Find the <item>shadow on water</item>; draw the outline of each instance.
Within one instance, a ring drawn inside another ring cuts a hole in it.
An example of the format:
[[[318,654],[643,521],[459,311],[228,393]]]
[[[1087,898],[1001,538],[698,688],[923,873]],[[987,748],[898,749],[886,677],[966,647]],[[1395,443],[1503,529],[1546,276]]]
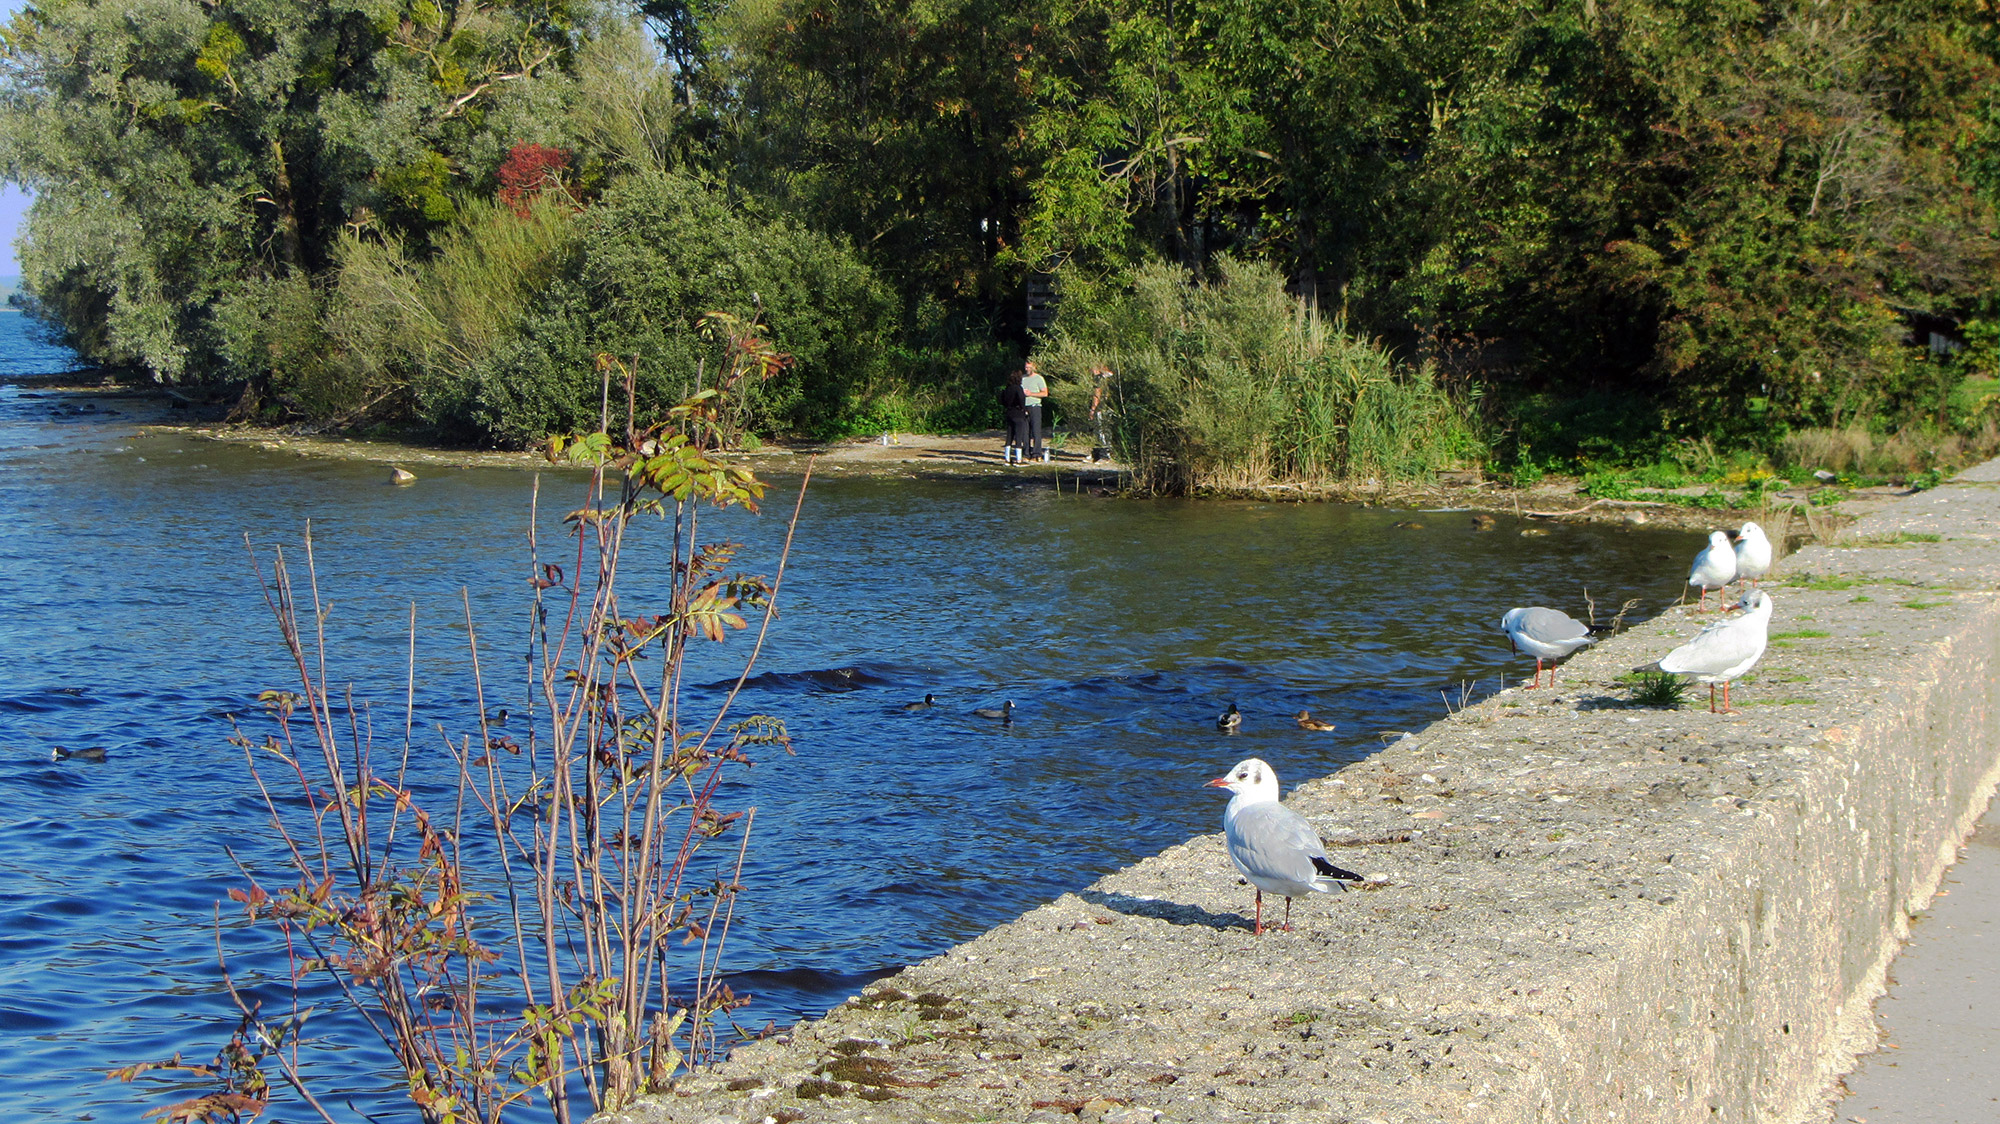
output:
[[[1239,758],[1261,756],[1292,785],[1368,756],[1384,738],[1444,716],[1438,691],[1470,681],[1481,695],[1530,665],[1510,662],[1496,619],[1513,605],[1548,604],[1579,613],[1585,584],[1601,605],[1670,603],[1699,536],[1642,529],[1556,526],[1533,538],[1506,515],[1485,532],[1466,517],[1322,505],[1117,500],[961,481],[863,478],[816,481],[805,505],[777,626],[732,715],[773,713],[787,722],[798,756],[766,748],[725,787],[725,807],[758,807],[725,972],[758,999],[736,1017],[745,1027],[819,1013],[891,967],[928,957],[1137,858],[1218,826],[1223,804],[1203,783]],[[133,1114],[134,1090],[95,1082],[102,1069],[214,1047],[232,1027],[214,960],[213,903],[241,881],[223,848],[268,865],[271,840],[229,737],[231,714],[255,737],[270,729],[255,694],[293,682],[242,548],[294,544],[312,519],[336,682],[353,682],[383,744],[401,749],[406,613],[417,606],[419,699],[410,760],[421,791],[447,792],[445,738],[478,732],[459,593],[472,599],[492,708],[509,708],[512,738],[534,721],[524,677],[529,475],[501,470],[433,468],[409,488],[387,487],[384,468],[151,433],[0,384],[0,532],[11,547],[0,585],[0,953],[0,1118]],[[329,1010],[321,1079],[372,1111],[401,1112],[379,1075],[364,1030]],[[784,531],[779,519],[734,514],[704,519],[704,535],[740,537],[747,569],[770,565]],[[699,653],[686,701],[698,714],[734,685],[745,642]],[[282,949],[257,934],[231,930],[232,968],[250,976],[283,971]],[[67,363],[0,320],[0,373]],[[1179,923],[1233,928],[1246,919],[1100,895],[1104,908],[1167,909]],[[560,543],[563,475],[543,478],[543,543]],[[50,761],[53,746],[106,748],[105,762]],[[1291,717],[1302,708],[1339,725],[1334,733],[1299,730]],[[1233,701],[1246,717],[1239,734],[1219,733],[1214,718]],[[1017,706],[1011,726],[973,715],[1006,699]],[[644,563],[627,576],[628,598],[650,588]]]

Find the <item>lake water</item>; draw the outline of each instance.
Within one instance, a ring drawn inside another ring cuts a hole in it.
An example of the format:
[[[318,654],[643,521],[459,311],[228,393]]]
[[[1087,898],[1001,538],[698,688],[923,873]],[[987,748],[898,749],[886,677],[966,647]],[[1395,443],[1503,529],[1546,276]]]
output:
[[[1384,735],[1435,721],[1465,681],[1487,694],[1512,667],[1497,618],[1513,605],[1550,604],[1581,614],[1584,585],[1603,609],[1640,596],[1643,616],[1672,601],[1700,536],[1642,529],[1554,526],[1532,538],[1509,516],[1482,533],[1465,514],[1395,512],[1343,506],[1057,497],[1041,482],[820,477],[807,498],[778,622],[746,704],[789,721],[798,756],[767,750],[723,799],[759,809],[728,964],[758,1001],[737,1018],[748,1027],[823,1011],[871,978],[942,950],[1124,863],[1218,826],[1224,798],[1201,784],[1248,755],[1269,760],[1289,786],[1367,756]],[[224,847],[257,865],[272,845],[227,724],[261,689],[293,685],[244,547],[295,546],[309,518],[332,615],[336,679],[400,714],[406,612],[418,606],[422,722],[476,731],[458,597],[471,593],[492,705],[522,709],[529,473],[428,468],[413,487],[387,487],[386,469],[139,431],[130,416],[13,384],[0,388],[0,952],[0,1119],[132,1119],[164,1095],[102,1080],[102,1070],[177,1052],[204,1061],[235,1025],[214,959],[213,909],[238,878]],[[406,1119],[355,1022],[333,1013],[315,1020],[329,1047],[313,1072],[320,1091]],[[728,517],[751,569],[770,567],[796,480],[778,479],[765,517]],[[71,360],[0,311],[0,376],[64,370]],[[246,983],[281,965],[268,947],[232,933],[232,967]],[[543,476],[545,509],[581,498],[576,476]],[[1289,717],[1302,707],[1341,726],[1334,734],[1301,732]],[[105,762],[51,761],[53,746],[106,748]],[[1007,698],[1019,708],[1010,728],[968,714]],[[1220,735],[1213,718],[1234,700],[1247,716],[1240,735]],[[900,709],[929,691],[941,704],[918,714]]]

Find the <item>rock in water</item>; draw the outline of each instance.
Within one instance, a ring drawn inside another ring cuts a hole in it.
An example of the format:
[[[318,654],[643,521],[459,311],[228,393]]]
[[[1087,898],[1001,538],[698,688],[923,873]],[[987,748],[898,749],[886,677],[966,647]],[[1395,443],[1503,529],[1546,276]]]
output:
[[[414,474],[399,467],[392,467],[391,471],[390,482],[395,485],[407,485],[415,482],[417,478]]]

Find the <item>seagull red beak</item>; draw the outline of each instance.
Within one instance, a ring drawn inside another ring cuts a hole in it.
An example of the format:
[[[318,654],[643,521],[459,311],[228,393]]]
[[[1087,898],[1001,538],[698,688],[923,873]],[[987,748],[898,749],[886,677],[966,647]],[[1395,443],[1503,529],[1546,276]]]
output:
[[[1215,787],[1226,788],[1229,784],[1229,778],[1225,776],[1213,779],[1205,783],[1202,787]]]

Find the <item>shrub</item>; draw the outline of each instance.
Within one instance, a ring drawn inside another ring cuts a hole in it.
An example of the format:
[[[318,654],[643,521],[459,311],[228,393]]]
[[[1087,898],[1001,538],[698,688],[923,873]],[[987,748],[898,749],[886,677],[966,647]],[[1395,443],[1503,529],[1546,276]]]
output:
[[[1441,387],[1428,369],[1403,368],[1378,345],[1346,335],[1287,294],[1282,277],[1272,267],[1223,259],[1215,282],[1203,285],[1177,266],[1156,263],[1110,283],[1069,276],[1053,337],[1040,353],[1057,405],[1075,419],[1087,416],[1097,364],[1113,368],[1109,433],[1118,455],[1138,473],[1142,486],[1169,492],[1252,486],[1275,480],[1322,482],[1356,475],[1405,480],[1478,457],[1483,451],[1468,404]]]

